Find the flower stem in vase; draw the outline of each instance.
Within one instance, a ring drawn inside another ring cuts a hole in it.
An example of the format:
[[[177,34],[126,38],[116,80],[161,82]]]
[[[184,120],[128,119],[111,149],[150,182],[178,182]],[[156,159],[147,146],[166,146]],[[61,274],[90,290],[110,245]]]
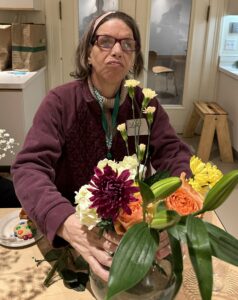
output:
[[[114,300],[172,300],[174,292],[175,286],[175,278],[172,269],[171,262],[166,259],[155,262],[146,275],[142,280],[133,287],[128,290],[118,294],[112,299]],[[91,288],[97,300],[103,300],[107,292],[107,283],[101,279],[97,276],[90,269],[90,280]]]

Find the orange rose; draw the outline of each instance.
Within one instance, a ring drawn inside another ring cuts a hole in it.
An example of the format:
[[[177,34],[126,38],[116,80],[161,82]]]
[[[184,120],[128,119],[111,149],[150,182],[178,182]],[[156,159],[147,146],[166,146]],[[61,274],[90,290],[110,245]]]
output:
[[[138,200],[134,202],[130,202],[128,206],[129,206],[132,212],[131,215],[127,214],[126,212],[121,209],[117,218],[115,222],[114,221],[114,226],[115,230],[118,235],[122,235],[133,225],[139,223],[143,220],[142,201],[141,195],[138,195]]]
[[[177,212],[178,214],[183,215],[187,215],[191,213],[195,212],[199,210],[203,207],[203,200],[200,194],[193,189],[190,184],[186,181],[185,177],[186,173],[182,173],[180,177],[182,183],[181,187],[168,197],[166,198],[165,202],[166,206],[169,210],[173,210]]]

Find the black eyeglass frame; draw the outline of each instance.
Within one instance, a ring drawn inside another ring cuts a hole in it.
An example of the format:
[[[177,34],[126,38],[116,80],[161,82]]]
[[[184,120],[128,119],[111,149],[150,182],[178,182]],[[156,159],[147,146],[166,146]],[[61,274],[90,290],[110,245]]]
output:
[[[96,45],[101,49],[108,51],[112,49],[118,41],[123,51],[128,52],[134,52],[138,50],[139,49],[139,45],[138,45],[136,40],[130,38],[126,38],[118,39],[112,36],[108,35],[96,35],[92,38],[91,43],[92,45]],[[111,38],[115,41],[112,47],[110,48],[103,47],[98,44],[98,38],[101,37],[101,36]],[[127,41],[127,40],[135,42],[135,49],[133,50],[124,49],[124,48],[121,43],[123,41]]]

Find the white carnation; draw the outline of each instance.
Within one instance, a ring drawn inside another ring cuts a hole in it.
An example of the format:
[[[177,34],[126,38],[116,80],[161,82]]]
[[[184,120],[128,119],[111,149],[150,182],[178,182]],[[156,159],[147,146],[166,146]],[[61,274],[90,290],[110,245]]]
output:
[[[118,165],[115,161],[106,159],[102,159],[104,160],[100,160],[98,163],[97,167],[101,170],[103,170],[103,168],[107,165],[108,165],[115,171],[117,170],[118,166]]]
[[[138,162],[136,154],[134,154],[130,156],[125,156],[122,161],[118,163],[119,165],[119,167],[123,167],[125,169],[136,169],[138,165]]]
[[[77,202],[76,210],[76,214],[79,219],[81,224],[86,225],[89,229],[90,230],[96,226],[96,225],[100,220],[96,212],[96,209],[92,208],[89,206],[93,203],[89,200],[92,195],[90,191],[88,191],[88,189],[89,185],[85,185],[80,188],[79,192],[76,192],[75,201],[76,204]]]
[[[137,171],[138,162],[136,154],[131,155],[133,156],[125,156],[123,160],[122,161],[118,163],[118,172],[119,174],[126,169],[128,169],[131,175],[130,174],[130,179],[133,179],[134,181]]]
[[[157,94],[152,89],[148,88],[143,88],[142,91],[143,95],[144,93],[145,98],[151,99],[157,96]]]

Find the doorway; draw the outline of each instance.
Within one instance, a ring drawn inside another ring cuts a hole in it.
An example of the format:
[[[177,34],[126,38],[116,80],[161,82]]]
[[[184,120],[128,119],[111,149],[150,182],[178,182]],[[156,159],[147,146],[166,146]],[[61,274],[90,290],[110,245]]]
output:
[[[81,38],[85,30],[88,26],[91,21],[98,16],[104,12],[117,10],[118,8],[118,0],[89,0],[87,1],[83,0],[79,0],[79,38]]]
[[[182,104],[184,86],[185,70],[187,54],[189,28],[192,4],[192,0],[151,0],[150,33],[149,47],[148,60],[148,69],[147,86],[156,91],[160,100],[161,104]]]

